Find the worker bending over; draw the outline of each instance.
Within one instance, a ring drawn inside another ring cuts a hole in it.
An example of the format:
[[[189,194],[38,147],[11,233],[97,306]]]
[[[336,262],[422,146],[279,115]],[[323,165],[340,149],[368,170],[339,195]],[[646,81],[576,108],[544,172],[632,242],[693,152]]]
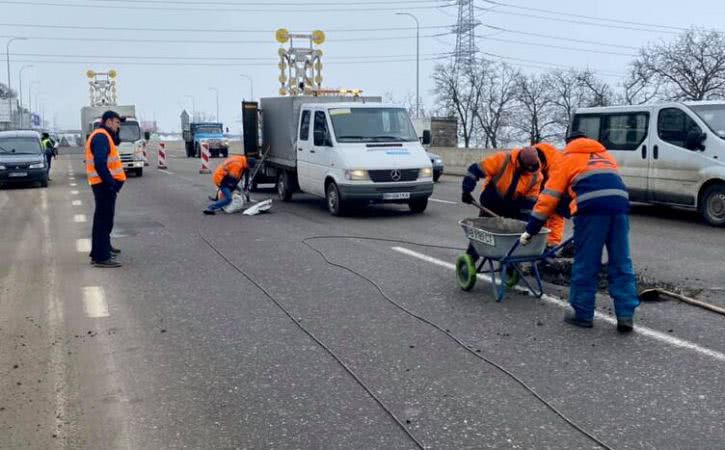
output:
[[[526,245],[540,230],[555,211],[562,197],[567,195],[572,198],[570,210],[574,223],[575,258],[572,269],[569,301],[573,309],[565,317],[566,323],[585,328],[592,328],[595,309],[595,299],[603,249],[606,245],[608,257],[608,280],[609,292],[614,302],[618,322],[617,329],[621,332],[632,332],[634,311],[639,305],[634,271],[629,246],[628,193],[620,175],[616,161],[600,143],[577,132],[567,137],[567,145],[560,163],[555,167],[535,206],[525,232],[520,237],[521,244]]]
[[[485,179],[480,197],[480,204],[500,216],[527,221],[539,193],[541,180],[540,163],[536,149],[532,146],[507,152],[500,152],[486,158],[479,164],[471,165],[462,183],[462,203],[472,204],[474,200],[472,193],[479,179]],[[468,253],[476,259],[478,257],[472,245],[469,245]],[[480,216],[485,215],[482,211]]]
[[[233,155],[228,158],[220,165],[215,170],[213,174],[213,182],[219,189],[221,198],[202,212],[207,215],[214,215],[216,211],[221,209],[228,205],[232,202],[232,191],[236,190],[245,173],[254,166],[255,160],[241,155]]]
[[[534,145],[537,151],[541,165],[542,179],[540,185],[540,192],[543,192],[546,184],[551,176],[552,171],[560,162],[564,154],[550,144],[542,142]],[[559,203],[559,210],[551,215],[544,226],[551,231],[547,237],[547,247],[555,247],[561,244],[565,230],[565,221],[564,217],[568,217],[568,201]]]

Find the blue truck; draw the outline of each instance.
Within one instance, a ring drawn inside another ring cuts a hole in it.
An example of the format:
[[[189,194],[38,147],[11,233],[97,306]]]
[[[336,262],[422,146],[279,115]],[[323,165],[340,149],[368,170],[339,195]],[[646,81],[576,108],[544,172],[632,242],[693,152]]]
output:
[[[211,157],[228,157],[229,151],[229,141],[224,135],[223,123],[206,122],[202,123],[189,121],[188,114],[184,111],[181,118],[182,126],[182,135],[185,142],[186,157],[201,157],[201,147],[203,143],[208,144]]]

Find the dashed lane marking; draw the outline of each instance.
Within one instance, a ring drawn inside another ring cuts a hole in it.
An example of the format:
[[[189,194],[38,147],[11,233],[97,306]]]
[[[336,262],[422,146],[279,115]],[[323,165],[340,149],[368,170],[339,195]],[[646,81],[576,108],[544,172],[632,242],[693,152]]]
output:
[[[725,354],[699,345],[695,343],[669,335],[664,333],[638,324],[635,328],[635,333],[639,334],[675,347],[693,351],[721,362],[725,362]],[[455,271],[455,264],[443,261],[414,251],[403,247],[391,247],[395,251],[447,269]],[[569,308],[568,302],[550,295],[545,294],[540,298],[545,302],[563,308]],[[595,319],[614,325],[617,323],[616,319],[596,312]],[[490,283],[491,279],[488,275],[478,274],[478,278]],[[517,286],[513,288],[518,292],[523,293],[528,293],[527,289]]]
[[[78,185],[75,183],[70,183],[69,186],[71,187],[75,187]]]
[[[82,253],[87,253],[91,251],[91,243],[90,239],[77,239],[76,242],[76,248],[77,252]]]
[[[438,203],[454,205],[456,205],[459,203],[450,201],[437,199],[433,198],[429,198],[430,201]]]
[[[86,315],[90,318],[100,318],[109,317],[108,305],[105,299],[105,294],[103,288],[98,286],[85,286],[83,289],[83,296],[84,308]]]
[[[167,170],[163,169],[165,170],[159,170],[160,173],[162,173],[170,175],[174,175],[175,173],[171,171]]]
[[[73,190],[69,193],[71,193],[71,195],[78,195],[79,193],[79,191],[77,190]]]
[[[82,205],[82,201],[80,200],[75,200],[73,201],[72,202],[72,206],[80,206]]]
[[[74,222],[77,223],[85,223],[87,222],[87,218],[86,215],[82,214],[76,214],[78,215],[74,215]]]

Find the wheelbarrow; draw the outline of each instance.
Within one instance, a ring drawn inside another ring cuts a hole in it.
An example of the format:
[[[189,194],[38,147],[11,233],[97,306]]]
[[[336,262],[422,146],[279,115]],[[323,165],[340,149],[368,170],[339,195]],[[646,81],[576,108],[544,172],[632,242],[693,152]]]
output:
[[[465,253],[458,257],[456,265],[456,274],[459,287],[466,292],[474,289],[479,273],[490,276],[494,297],[500,303],[508,290],[521,283],[536,298],[543,296],[543,285],[538,266],[540,262],[555,257],[558,252],[573,239],[567,240],[555,248],[546,249],[547,237],[550,231],[544,227],[540,233],[533,237],[527,246],[520,245],[519,238],[526,228],[526,222],[499,217],[480,217],[463,219],[459,223],[481,260],[476,261],[472,255]],[[530,274],[533,278],[533,283],[527,279],[523,270],[527,264],[531,267]]]

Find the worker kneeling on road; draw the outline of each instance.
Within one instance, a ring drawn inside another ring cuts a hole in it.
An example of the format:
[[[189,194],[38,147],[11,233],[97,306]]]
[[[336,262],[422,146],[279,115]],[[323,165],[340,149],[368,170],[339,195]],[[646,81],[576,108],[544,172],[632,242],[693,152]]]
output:
[[[555,168],[535,206],[525,232],[519,237],[522,245],[528,244],[532,236],[537,234],[554,212],[562,197],[567,193],[572,199],[570,209],[574,222],[574,241],[576,249],[572,270],[569,300],[573,310],[567,313],[564,320],[569,324],[586,328],[592,328],[595,309],[595,299],[603,249],[606,245],[608,256],[608,272],[609,292],[614,301],[618,322],[617,329],[621,332],[632,332],[634,311],[639,305],[634,271],[628,242],[629,224],[628,214],[629,206],[628,193],[619,173],[616,161],[606,150],[602,144],[579,133],[569,135],[563,158]]]
[[[216,211],[221,209],[228,205],[232,202],[232,192],[237,189],[239,184],[244,176],[245,172],[254,167],[255,159],[240,155],[233,155],[225,160],[223,163],[216,168],[213,174],[213,182],[219,189],[221,198],[202,212],[207,215],[214,215]]]
[[[536,149],[532,147],[527,147],[509,152],[500,152],[486,158],[479,164],[474,164],[469,167],[468,172],[462,183],[462,203],[472,204],[474,200],[472,193],[479,179],[484,178],[483,190],[480,196],[480,204],[495,213],[503,217],[523,220],[527,220],[539,193],[541,176],[540,169],[540,163]],[[478,257],[473,246],[469,245],[467,252],[477,260]],[[482,211],[480,216],[485,215]]]
[[[554,168],[560,164],[563,154],[551,144],[542,142],[534,145],[537,151],[541,165],[542,179],[540,185],[540,192],[543,192],[546,184],[550,178]],[[569,206],[569,201],[562,200],[559,205],[559,209],[549,217],[545,225],[550,232],[547,237],[547,247],[555,247],[562,243],[565,230],[565,221],[564,217],[570,217],[567,210]]]

